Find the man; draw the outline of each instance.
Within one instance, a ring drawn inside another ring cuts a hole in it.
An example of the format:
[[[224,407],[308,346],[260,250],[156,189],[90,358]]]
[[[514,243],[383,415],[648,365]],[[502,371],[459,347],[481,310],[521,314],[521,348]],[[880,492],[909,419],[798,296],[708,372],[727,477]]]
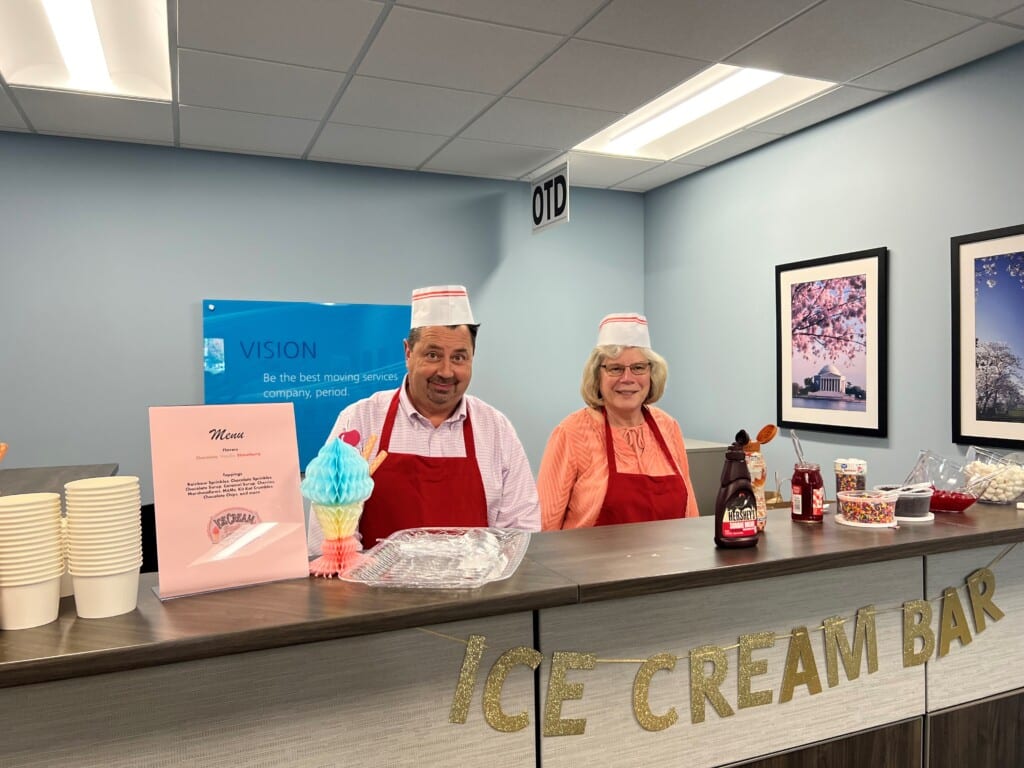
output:
[[[437,286],[413,290],[411,331],[404,343],[407,375],[397,390],[380,391],[349,406],[340,413],[328,440],[343,438],[361,448],[371,436],[379,436],[374,455],[384,450],[389,454],[373,475],[374,491],[366,503],[359,525],[364,549],[400,529],[425,526],[485,526],[540,531],[540,511],[535,483],[523,448],[510,422],[501,412],[465,392],[470,382],[477,329],[464,286]],[[310,552],[317,553],[323,536],[314,515],[310,520]]]

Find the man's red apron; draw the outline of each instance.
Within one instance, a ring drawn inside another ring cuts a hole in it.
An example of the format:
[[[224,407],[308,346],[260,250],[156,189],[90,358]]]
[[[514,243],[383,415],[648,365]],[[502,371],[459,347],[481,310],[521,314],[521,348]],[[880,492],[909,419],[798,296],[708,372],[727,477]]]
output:
[[[686,485],[648,408],[643,407],[644,418],[664,456],[673,467],[676,474],[665,476],[619,473],[616,466],[611,428],[606,413],[603,409],[608,471],[608,484],[603,504],[596,522],[596,526],[679,518],[684,517],[688,499]]]
[[[390,440],[399,404],[400,389],[391,401],[382,430],[379,450],[388,450],[388,456],[374,473],[374,489],[364,508],[360,523],[363,547],[367,548],[396,531],[412,527],[488,526],[486,495],[477,462],[468,403],[463,428],[465,457],[428,457],[389,451]]]

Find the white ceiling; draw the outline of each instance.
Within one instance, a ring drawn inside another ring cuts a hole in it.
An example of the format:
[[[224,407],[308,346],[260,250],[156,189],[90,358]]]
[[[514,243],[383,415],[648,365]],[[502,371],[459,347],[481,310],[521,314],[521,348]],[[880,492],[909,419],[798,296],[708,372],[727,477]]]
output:
[[[570,184],[644,192],[1023,40],[1024,2],[1007,0],[167,0],[173,97],[171,104],[11,86],[0,78],[0,129],[508,179],[527,179],[584,139],[713,63],[722,62],[839,82],[839,89],[668,163],[572,152],[570,159]]]

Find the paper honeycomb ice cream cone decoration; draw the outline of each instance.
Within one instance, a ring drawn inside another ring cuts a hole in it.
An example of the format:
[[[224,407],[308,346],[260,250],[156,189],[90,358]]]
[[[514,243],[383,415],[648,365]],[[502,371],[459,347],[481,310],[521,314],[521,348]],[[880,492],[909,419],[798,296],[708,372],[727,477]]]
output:
[[[302,494],[312,502],[311,507],[321,526],[324,537],[321,556],[310,563],[310,575],[329,577],[339,575],[357,563],[362,549],[358,531],[358,525],[365,501],[372,493],[373,485],[367,460],[357,449],[339,438],[326,443],[307,467],[305,477],[301,485]]]
[[[345,505],[330,505],[312,504],[312,511],[316,514],[321,526],[325,539],[338,539],[357,534],[359,520],[363,511],[364,501],[359,501],[354,503]]]

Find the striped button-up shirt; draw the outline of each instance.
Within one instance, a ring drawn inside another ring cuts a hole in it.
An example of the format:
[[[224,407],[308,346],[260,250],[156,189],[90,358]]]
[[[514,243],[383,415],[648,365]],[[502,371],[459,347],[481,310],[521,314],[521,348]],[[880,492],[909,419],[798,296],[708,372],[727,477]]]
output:
[[[540,510],[536,486],[525,452],[511,423],[502,413],[476,397],[465,395],[452,415],[437,427],[417,411],[409,398],[403,381],[388,451],[431,457],[462,457],[466,456],[463,433],[468,404],[471,416],[476,455],[487,503],[488,523],[493,527],[539,531],[541,526]],[[327,439],[336,439],[341,432],[356,430],[360,435],[360,450],[370,436],[381,434],[386,413],[396,390],[386,390],[374,394],[345,408],[339,415]],[[309,515],[309,545],[311,554],[319,554],[323,535],[315,515]],[[381,448],[377,442],[373,456]]]

